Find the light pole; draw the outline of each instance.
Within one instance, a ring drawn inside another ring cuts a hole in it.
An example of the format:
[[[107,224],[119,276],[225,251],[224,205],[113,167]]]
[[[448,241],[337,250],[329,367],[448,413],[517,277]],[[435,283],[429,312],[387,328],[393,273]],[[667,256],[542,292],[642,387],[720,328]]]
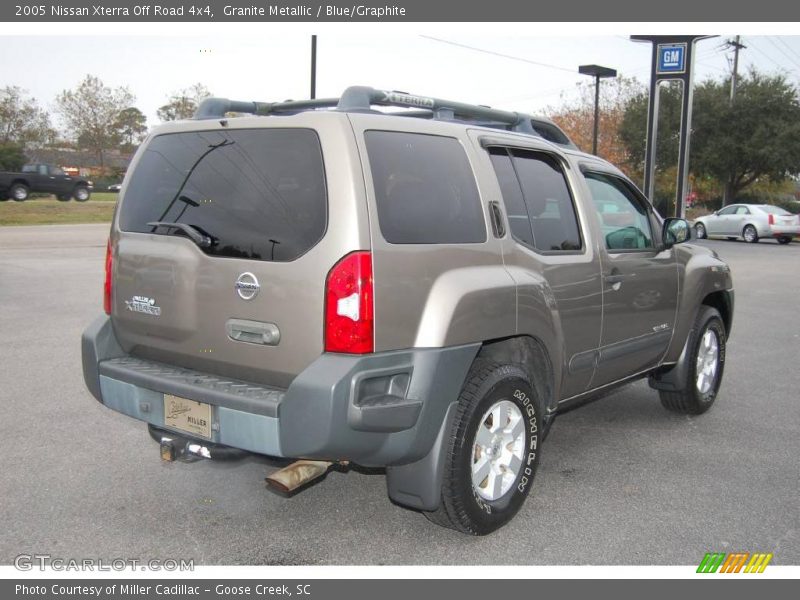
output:
[[[578,73],[593,76],[595,79],[595,92],[594,115],[593,141],[592,150],[592,154],[597,155],[598,132],[599,126],[599,102],[600,78],[617,77],[617,70],[597,65],[580,65]]]
[[[317,51],[317,36],[312,34],[311,39],[311,75],[310,96],[311,100],[316,98],[316,73]]]

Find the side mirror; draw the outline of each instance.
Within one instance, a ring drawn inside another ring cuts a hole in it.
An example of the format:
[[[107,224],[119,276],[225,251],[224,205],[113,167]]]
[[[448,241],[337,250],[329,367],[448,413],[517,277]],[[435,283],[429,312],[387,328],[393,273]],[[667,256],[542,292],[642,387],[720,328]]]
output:
[[[665,248],[670,248],[675,245],[688,241],[691,237],[691,226],[685,219],[675,218],[667,218],[664,222],[662,232],[662,238]]]

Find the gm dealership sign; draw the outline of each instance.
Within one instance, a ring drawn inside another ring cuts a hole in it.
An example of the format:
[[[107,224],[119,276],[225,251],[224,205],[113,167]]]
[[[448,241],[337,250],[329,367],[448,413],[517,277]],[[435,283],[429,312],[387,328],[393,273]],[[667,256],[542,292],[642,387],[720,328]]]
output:
[[[684,43],[680,44],[659,44],[657,51],[657,65],[656,74],[680,74],[686,72],[686,54],[687,44]]]

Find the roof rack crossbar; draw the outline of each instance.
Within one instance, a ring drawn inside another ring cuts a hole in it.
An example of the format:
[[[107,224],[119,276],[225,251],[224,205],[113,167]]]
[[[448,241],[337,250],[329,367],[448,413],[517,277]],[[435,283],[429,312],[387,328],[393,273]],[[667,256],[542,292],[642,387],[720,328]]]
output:
[[[207,98],[202,101],[194,115],[194,119],[206,119],[223,118],[226,113],[235,112],[259,115],[280,114],[293,114],[299,112],[324,108],[332,108],[346,112],[370,112],[372,106],[391,106],[405,108],[418,109],[413,116],[418,116],[447,121],[460,120],[488,121],[506,124],[513,131],[535,134],[528,117],[518,113],[430,97],[419,96],[397,91],[386,91],[364,86],[351,86],[346,89],[340,98],[331,98],[267,103],[259,102],[236,101],[223,98]]]

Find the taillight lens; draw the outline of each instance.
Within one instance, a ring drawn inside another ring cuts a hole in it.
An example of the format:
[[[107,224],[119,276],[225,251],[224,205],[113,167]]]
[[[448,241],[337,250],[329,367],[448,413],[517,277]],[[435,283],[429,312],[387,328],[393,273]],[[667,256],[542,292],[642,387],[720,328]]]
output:
[[[769,225],[774,225],[775,223],[774,215],[770,213],[768,216],[768,221]]]
[[[374,305],[372,259],[369,251],[356,251],[342,258],[329,272],[326,283],[325,321],[324,346],[326,352],[361,354],[374,352]]]
[[[104,300],[104,312],[110,316],[112,308],[112,284],[113,252],[111,242],[109,238],[106,251],[105,262]]]

